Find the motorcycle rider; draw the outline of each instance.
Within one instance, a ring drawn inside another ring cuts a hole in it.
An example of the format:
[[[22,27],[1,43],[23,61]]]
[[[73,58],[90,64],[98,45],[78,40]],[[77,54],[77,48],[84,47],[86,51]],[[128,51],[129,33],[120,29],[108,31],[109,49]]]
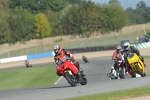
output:
[[[75,60],[73,55],[71,54],[69,50],[65,49],[61,49],[63,48],[59,45],[55,45],[53,49],[55,54],[54,59],[57,67],[58,63],[58,61],[62,59],[66,56],[68,56],[69,57],[71,62],[81,71],[82,71],[80,67],[79,62]],[[58,69],[57,72],[56,72],[58,76],[63,76],[59,73]]]
[[[130,43],[128,42],[124,42],[123,45],[123,49],[122,54],[124,54],[124,58],[127,65],[128,64],[127,57],[130,53],[136,53],[139,57],[143,63],[146,68],[145,62],[144,64],[144,59],[140,54],[139,50],[134,47],[135,46],[130,46]]]
[[[30,62],[27,60],[25,60],[25,64],[27,68],[28,67],[30,66]]]
[[[119,44],[117,47],[116,45],[116,50],[113,54],[112,57],[112,61],[114,61],[114,69],[117,70],[117,66],[115,65],[117,65],[116,58],[120,56],[121,56],[121,46]]]
[[[28,66],[29,63],[26,59],[25,61],[25,65]]]
[[[140,54],[139,50],[134,47],[135,46],[130,46],[130,43],[128,42],[124,42],[123,47],[123,52],[121,52],[125,55],[125,59],[127,62],[127,58],[126,57],[131,53],[136,53],[144,64],[145,66],[146,67],[145,63],[144,63],[144,59]]]
[[[106,75],[109,76],[113,79],[117,79],[118,78],[116,74],[116,69],[115,71],[114,66],[112,66],[111,69],[111,71]]]

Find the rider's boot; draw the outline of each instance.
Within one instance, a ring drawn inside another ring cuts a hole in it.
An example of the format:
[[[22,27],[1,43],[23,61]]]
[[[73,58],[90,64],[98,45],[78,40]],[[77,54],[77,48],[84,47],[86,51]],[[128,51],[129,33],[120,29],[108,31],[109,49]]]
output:
[[[80,83],[81,81],[81,77],[82,79],[81,74],[79,70],[77,74],[77,80],[78,78],[77,83]]]
[[[144,59],[141,55],[140,58],[144,65],[145,68],[146,66],[145,62],[144,64]]]
[[[58,76],[62,76],[61,73],[60,74],[58,70],[56,73]]]
[[[76,61],[76,64],[75,64],[77,68],[78,68],[81,73],[83,72],[83,71],[80,66],[79,64],[80,63]]]

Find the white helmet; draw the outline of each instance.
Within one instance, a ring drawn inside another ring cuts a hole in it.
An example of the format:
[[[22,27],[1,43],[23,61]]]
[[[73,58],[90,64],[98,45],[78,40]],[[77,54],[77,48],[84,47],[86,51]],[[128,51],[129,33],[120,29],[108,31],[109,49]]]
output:
[[[119,52],[120,52],[121,48],[121,46],[119,45],[116,47],[116,51]]]
[[[123,45],[124,50],[128,50],[130,47],[130,43],[128,42],[124,42]]]
[[[111,69],[113,70],[114,68],[112,65]]]

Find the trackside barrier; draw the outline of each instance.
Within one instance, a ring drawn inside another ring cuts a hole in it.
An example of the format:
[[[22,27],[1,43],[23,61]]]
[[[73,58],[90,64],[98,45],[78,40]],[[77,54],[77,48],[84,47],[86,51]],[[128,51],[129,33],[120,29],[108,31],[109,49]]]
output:
[[[3,63],[12,62],[24,60],[27,60],[27,56],[26,55],[24,56],[20,56],[16,57],[6,58],[0,60],[2,64]]]
[[[146,43],[135,44],[131,44],[131,46],[133,46],[138,49],[140,49],[149,48],[150,46],[150,42],[144,42]]]
[[[39,58],[47,57],[54,56],[54,52],[45,52],[47,53],[34,54],[22,56],[8,58],[0,59],[0,63],[14,62],[15,61],[27,60]],[[78,48],[70,49],[71,52],[74,53],[90,52],[101,51],[110,50],[114,50],[116,46],[117,45],[110,45],[108,46],[102,46],[92,47]],[[133,46],[138,49],[140,49],[149,48],[150,46],[150,42],[145,42],[147,43],[134,44],[130,44]]]
[[[72,52],[70,53],[76,53],[89,52],[101,51],[110,50],[114,50],[117,45],[106,45],[108,46],[103,46],[89,47],[78,48],[68,49]]]
[[[52,56],[52,52],[48,52],[44,53],[36,54],[27,55],[27,60],[32,59],[40,58]]]

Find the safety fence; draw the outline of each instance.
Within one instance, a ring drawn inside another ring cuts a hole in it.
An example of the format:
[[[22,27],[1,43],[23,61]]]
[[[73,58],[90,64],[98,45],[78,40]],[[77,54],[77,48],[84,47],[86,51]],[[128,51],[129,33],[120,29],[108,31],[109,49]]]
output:
[[[8,58],[0,59],[0,63],[5,63],[18,61],[27,60],[41,58],[47,57],[54,56],[54,53],[52,52],[48,52],[44,53],[34,54],[21,56]],[[74,53],[90,52],[101,51],[110,50],[114,50],[116,46],[117,45],[109,45],[107,46],[99,46],[93,47],[79,48],[70,49],[71,52]],[[137,49],[141,49],[148,48],[150,47],[150,42],[144,42],[146,43],[134,44],[130,44],[133,46],[137,48]]]

